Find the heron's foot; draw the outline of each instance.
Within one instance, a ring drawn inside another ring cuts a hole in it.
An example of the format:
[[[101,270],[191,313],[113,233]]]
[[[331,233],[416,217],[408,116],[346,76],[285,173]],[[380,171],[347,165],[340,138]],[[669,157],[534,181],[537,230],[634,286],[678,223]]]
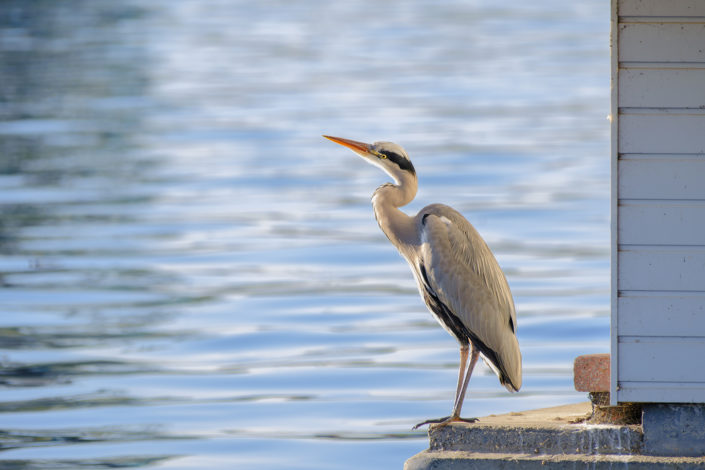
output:
[[[411,428],[413,429],[411,430],[415,430],[425,425],[430,424],[439,424],[443,422],[449,421],[451,417],[449,416],[447,417],[435,419],[430,419],[417,424]]]
[[[478,421],[478,418],[462,418],[458,416],[450,416],[442,418],[434,419],[430,419],[423,422],[419,423],[412,428],[413,431],[427,424],[432,425],[432,423],[436,427],[442,427],[447,425],[453,422],[462,422],[473,423]]]

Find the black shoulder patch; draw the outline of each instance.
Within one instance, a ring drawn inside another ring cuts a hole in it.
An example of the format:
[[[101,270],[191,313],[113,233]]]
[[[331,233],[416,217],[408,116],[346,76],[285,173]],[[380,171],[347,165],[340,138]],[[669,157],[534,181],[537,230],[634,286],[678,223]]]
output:
[[[429,292],[431,295],[435,297],[435,294],[431,289],[429,281],[425,267],[425,265],[421,264],[420,265],[420,272],[422,276],[422,279],[426,288]]]
[[[430,214],[427,213],[423,215],[422,220],[422,225],[425,225],[426,221],[426,219]]]
[[[384,150],[379,152],[383,154],[390,160],[395,163],[402,169],[410,172],[415,175],[415,169],[409,159],[394,152],[389,150]]]

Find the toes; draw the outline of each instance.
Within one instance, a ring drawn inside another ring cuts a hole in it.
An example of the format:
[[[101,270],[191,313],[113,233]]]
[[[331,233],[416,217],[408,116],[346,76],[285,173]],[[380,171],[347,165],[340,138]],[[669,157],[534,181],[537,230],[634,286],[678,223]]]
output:
[[[478,421],[478,418],[468,418],[454,417],[451,416],[442,418],[434,419],[430,419],[420,423],[411,428],[415,430],[425,425],[433,425],[434,428],[442,427],[455,422],[459,422],[474,423]]]
[[[437,424],[445,422],[450,420],[451,417],[443,417],[445,418],[431,419],[427,420],[417,424],[413,427],[412,426],[412,430],[415,430],[425,425],[430,424]]]
[[[457,421],[460,421],[470,423],[474,423],[479,421],[479,419],[477,418],[458,418]]]

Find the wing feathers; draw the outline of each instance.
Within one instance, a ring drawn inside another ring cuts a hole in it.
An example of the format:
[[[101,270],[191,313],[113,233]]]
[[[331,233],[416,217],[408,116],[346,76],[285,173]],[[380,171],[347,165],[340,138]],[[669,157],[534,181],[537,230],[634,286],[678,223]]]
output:
[[[506,279],[489,248],[471,224],[452,208],[441,205],[431,205],[420,212],[419,227],[422,242],[419,255],[422,294],[428,306],[450,332],[461,341],[469,339],[492,365],[504,385],[511,390],[518,390],[521,385],[521,356],[515,334],[516,317],[512,296]]]

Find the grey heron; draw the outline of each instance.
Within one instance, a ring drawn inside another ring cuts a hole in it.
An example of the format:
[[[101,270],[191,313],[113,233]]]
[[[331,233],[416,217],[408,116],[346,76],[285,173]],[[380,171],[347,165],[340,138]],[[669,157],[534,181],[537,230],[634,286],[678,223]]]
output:
[[[487,244],[473,226],[457,211],[446,205],[432,204],[425,207],[412,217],[398,209],[412,201],[417,193],[418,183],[415,170],[404,148],[392,142],[376,142],[372,144],[323,135],[328,139],[352,150],[368,162],[384,170],[396,183],[384,183],[373,192],[372,203],[375,217],[381,229],[410,265],[421,296],[434,317],[460,344],[460,361],[457,386],[452,414],[444,418],[426,420],[416,425],[414,429],[426,424],[446,425],[455,421],[475,422],[476,418],[463,419],[460,415],[469,380],[479,357],[483,359],[497,375],[501,384],[511,392],[519,391],[522,381],[521,355],[516,335],[516,314],[512,295],[507,281],[499,265]]]

